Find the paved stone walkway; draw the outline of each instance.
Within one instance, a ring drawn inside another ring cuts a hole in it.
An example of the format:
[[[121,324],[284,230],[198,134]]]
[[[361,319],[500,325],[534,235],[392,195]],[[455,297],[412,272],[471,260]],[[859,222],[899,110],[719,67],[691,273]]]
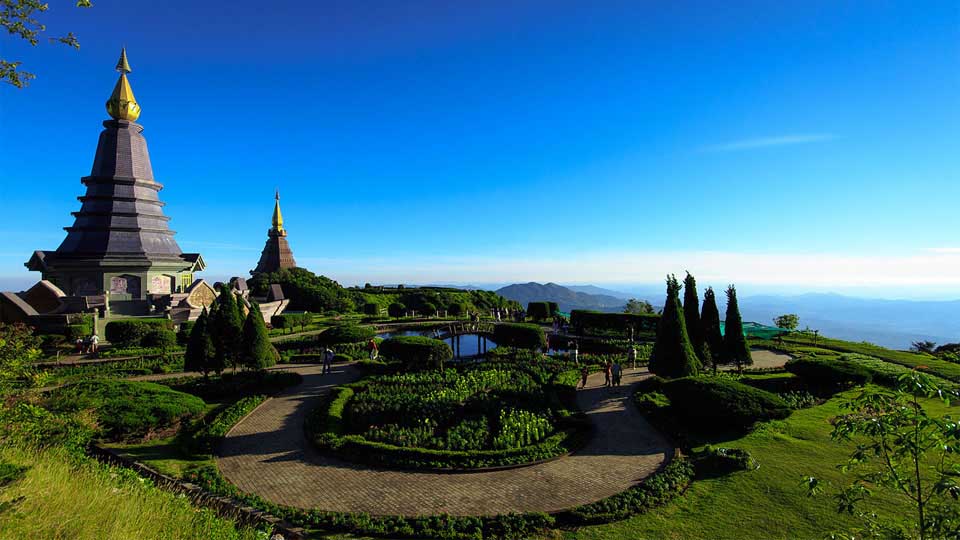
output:
[[[552,512],[592,502],[622,491],[656,471],[674,451],[666,439],[653,429],[628,401],[631,385],[647,374],[646,369],[626,370],[623,387],[602,388],[602,374],[591,375],[586,389],[578,392],[578,403],[596,425],[596,435],[586,447],[575,454],[551,462],[507,471],[445,474],[383,470],[345,462],[319,454],[305,437],[303,423],[307,413],[317,404],[317,397],[334,386],[360,377],[353,365],[336,366],[332,375],[321,376],[319,366],[295,369],[305,377],[303,383],[264,403],[229,432],[218,452],[217,463],[224,476],[244,491],[256,494],[278,504],[335,511],[359,511],[382,515],[426,515],[444,513],[456,515],[488,515],[512,512],[539,511]]]

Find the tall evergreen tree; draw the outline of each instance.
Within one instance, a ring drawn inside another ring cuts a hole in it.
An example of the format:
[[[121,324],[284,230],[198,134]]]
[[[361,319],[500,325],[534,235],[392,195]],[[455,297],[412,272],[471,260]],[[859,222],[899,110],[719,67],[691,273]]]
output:
[[[201,372],[206,380],[211,371],[222,371],[222,367],[217,370],[216,353],[211,336],[208,322],[209,315],[205,307],[191,330],[184,357],[184,371]]]
[[[238,355],[241,345],[243,321],[239,314],[236,298],[228,286],[222,284],[216,303],[215,314],[212,318],[214,322],[211,326],[211,333],[216,350],[217,359],[224,365],[231,365],[235,367],[238,365]]]
[[[253,370],[262,370],[275,364],[277,359],[277,353],[270,341],[264,321],[259,309],[255,303],[251,303],[243,328],[240,362],[245,368]]]
[[[651,354],[649,370],[659,376],[671,378],[695,375],[699,372],[700,363],[691,345],[683,315],[679,297],[680,285],[674,274],[667,277],[667,295],[662,314],[658,326],[656,340]]]
[[[724,334],[724,349],[726,361],[736,364],[738,371],[742,371],[744,365],[753,365],[751,352],[744,336],[742,318],[739,310],[735,287],[731,284],[727,290],[727,305]]]
[[[705,290],[700,320],[701,328],[701,332],[704,342],[704,349],[709,351],[709,358],[705,359],[713,365],[714,373],[716,373],[718,364],[723,361],[723,353],[724,349],[723,336],[721,332],[719,313],[714,292],[711,286]]]
[[[696,280],[688,271],[683,284],[684,291],[683,310],[685,323],[691,344],[701,363],[708,362],[710,358],[706,358],[704,351],[704,341],[700,318],[700,308],[697,290]]]

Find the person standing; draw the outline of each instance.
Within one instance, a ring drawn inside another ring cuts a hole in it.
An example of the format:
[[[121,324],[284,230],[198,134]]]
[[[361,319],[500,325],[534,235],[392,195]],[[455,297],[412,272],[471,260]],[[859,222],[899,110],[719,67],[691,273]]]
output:
[[[98,349],[99,338],[95,331],[89,339],[90,346],[88,351],[92,354],[96,354]]]
[[[325,348],[323,355],[322,374],[332,373],[332,363],[335,355],[331,348]]]
[[[581,368],[581,379],[579,387],[581,389],[585,388],[589,374],[589,370],[586,365]]]
[[[379,353],[377,344],[375,339],[371,339],[368,344],[369,356],[369,360],[373,361],[377,359]]]
[[[575,365],[579,366],[578,344],[575,340],[573,343],[572,356],[575,363]]]
[[[620,386],[622,375],[622,367],[618,362],[614,362],[612,366],[612,377],[614,386]]]
[[[604,386],[608,387],[612,385],[612,369],[613,363],[608,359],[605,365],[605,382]]]
[[[632,368],[636,370],[637,353],[636,346],[632,344],[629,353],[629,359],[631,362]]]

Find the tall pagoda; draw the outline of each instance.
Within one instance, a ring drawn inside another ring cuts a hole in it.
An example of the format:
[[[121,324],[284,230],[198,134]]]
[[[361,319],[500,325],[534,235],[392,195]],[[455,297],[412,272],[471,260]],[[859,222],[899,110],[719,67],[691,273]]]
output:
[[[193,273],[203,270],[205,264],[199,254],[183,253],[174,238],[158,194],[163,186],[154,179],[146,141],[142,135],[143,127],[135,122],[141,112],[127,77],[131,70],[124,49],[115,69],[121,73],[112,94],[105,105],[111,119],[104,121],[90,175],[80,179],[87,192],[79,198],[81,209],[72,213],[75,218],[73,225],[64,228],[68,234],[56,251],[36,251],[25,265],[29,270],[41,272],[44,280],[49,280],[70,297],[101,297],[107,314],[135,315],[149,313],[152,297],[184,292],[194,282]]]
[[[275,204],[272,219],[272,226],[268,233],[268,238],[256,268],[251,271],[251,275],[275,272],[282,269],[297,267],[286,237],[287,233],[283,225],[283,220],[279,200],[279,190],[275,195]]]

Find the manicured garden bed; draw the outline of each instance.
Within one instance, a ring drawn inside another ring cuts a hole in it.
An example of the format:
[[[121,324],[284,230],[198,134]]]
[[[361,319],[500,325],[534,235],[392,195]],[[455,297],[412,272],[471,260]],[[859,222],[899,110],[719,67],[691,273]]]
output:
[[[307,427],[310,437],[320,448],[347,459],[380,466],[420,469],[472,469],[521,465],[558,457],[583,444],[589,433],[589,422],[577,415],[570,394],[576,379],[565,362],[555,362],[550,366],[521,366],[503,361],[488,364],[435,371],[378,376],[339,389],[310,416]]]

